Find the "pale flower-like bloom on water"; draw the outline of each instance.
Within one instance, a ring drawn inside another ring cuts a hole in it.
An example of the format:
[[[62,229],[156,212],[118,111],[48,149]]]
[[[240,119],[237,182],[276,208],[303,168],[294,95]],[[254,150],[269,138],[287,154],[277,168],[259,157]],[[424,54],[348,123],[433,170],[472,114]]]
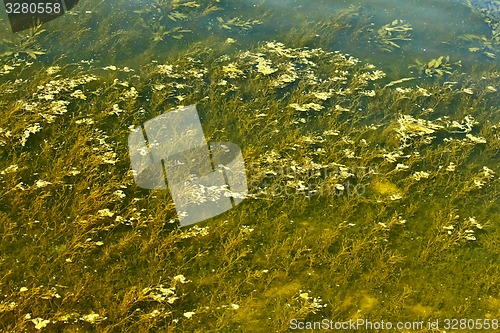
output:
[[[190,311],[192,312],[186,312],[182,315],[187,318],[190,318],[195,314],[197,313]]]
[[[477,188],[482,188],[486,183],[483,181],[478,179],[474,179],[474,183]]]
[[[60,71],[60,67],[58,66],[52,66],[48,68],[47,67],[46,73],[50,75],[52,75],[58,73]]]
[[[127,196],[125,194],[122,190],[117,190],[113,192],[114,195],[121,199]]]
[[[394,201],[402,199],[402,196],[399,194],[394,194],[390,196],[390,200]]]
[[[84,315],[80,318],[80,319],[89,323],[95,323],[98,318],[99,320],[100,315],[95,313],[90,313],[92,314]]]
[[[412,88],[405,88],[397,87],[395,90],[399,93],[403,94],[407,94],[412,92]]]
[[[87,96],[82,92],[83,91],[79,89],[77,90],[75,90],[72,94],[71,92],[70,96],[80,99],[85,100],[87,99]]]
[[[81,118],[83,119],[76,120],[75,123],[78,124],[83,124],[90,125],[94,123],[94,120],[91,118]]]
[[[316,103],[311,103],[303,104],[293,103],[288,106],[298,111],[302,111],[302,112],[311,110],[318,111],[319,111],[325,108],[321,105]]]
[[[401,163],[398,163],[395,169],[396,170],[404,170],[409,169],[409,166],[406,165]]]
[[[74,176],[77,175],[81,173],[80,171],[73,167],[72,170],[71,169],[68,173],[68,175]]]
[[[376,94],[374,90],[364,90],[366,91],[362,91],[361,93],[366,96],[370,97],[374,97]]]
[[[135,87],[131,87],[130,90],[124,92],[123,96],[127,99],[134,99],[138,98],[139,95]]]
[[[420,87],[419,86],[417,92],[421,94],[423,96],[428,97],[432,95],[433,94],[429,93],[427,89]]]
[[[331,92],[312,92],[313,96],[317,98],[322,100],[326,100],[332,97],[333,93]]]
[[[242,232],[245,233],[249,234],[250,233],[254,231],[254,228],[250,228],[249,226],[243,225],[241,229]]]
[[[273,68],[270,67],[270,62],[271,61],[260,58],[258,60],[257,68],[258,72],[263,74],[265,75],[269,75],[277,71],[277,69]]]
[[[452,162],[450,162],[450,163],[445,170],[451,172],[455,171],[456,165]]]
[[[326,136],[338,136],[340,133],[337,131],[331,130],[327,130],[322,133],[322,134]]]
[[[340,191],[342,191],[346,188],[341,184],[335,184],[335,188]]]
[[[494,171],[485,166],[483,166],[483,170],[485,177],[489,178],[493,178],[495,173]]]
[[[173,277],[174,280],[180,282],[184,284],[185,283],[191,282],[191,281],[186,279],[184,275],[181,274]]]
[[[487,142],[486,139],[485,139],[481,137],[477,137],[469,133],[467,133],[466,136],[469,140],[475,143],[485,143]]]
[[[116,158],[116,153],[111,151],[106,151],[102,157],[103,164],[104,163],[109,164],[113,164],[113,165],[119,160],[117,159]]]
[[[32,319],[32,321],[35,325],[35,329],[40,330],[43,328],[45,328],[50,322],[50,320],[48,320],[38,317],[39,318]]]
[[[475,217],[469,217],[469,222],[474,226],[479,229],[483,229],[483,225],[482,225],[476,221]]]
[[[0,172],[0,174],[4,175],[7,174],[16,172],[18,169],[18,165],[16,164],[12,164],[14,165],[11,165]]]
[[[222,70],[223,70],[224,73],[228,75],[229,78],[236,78],[240,75],[244,74],[244,72],[238,68],[236,64],[234,63],[230,63],[227,65],[223,66]]]
[[[163,64],[165,65],[158,65],[156,66],[158,75],[159,74],[164,74],[169,75],[167,74],[172,74],[173,70],[173,66],[171,65]]]
[[[341,106],[337,104],[337,106],[336,104],[334,108],[335,110],[336,111],[346,112],[350,111],[350,110]]]
[[[52,113],[56,114],[61,115],[65,114],[68,110],[67,109],[67,105],[70,103],[67,101],[62,100],[58,100],[56,101],[52,101],[50,105],[50,109]]]
[[[180,298],[176,296],[170,296],[172,297],[168,297],[166,301],[170,304],[172,304],[178,299]]]
[[[428,178],[430,174],[424,171],[417,171],[419,172],[415,172],[412,176],[412,178],[418,181],[424,178]]]
[[[454,226],[452,225],[448,225],[450,226],[444,226],[443,229],[448,230],[453,230],[454,228]]]
[[[33,134],[38,132],[43,128],[38,124],[40,123],[36,123],[32,125],[25,129],[20,141],[22,146],[26,146],[25,145],[30,134]]]
[[[52,184],[51,182],[40,180],[38,180],[35,184],[37,188],[42,188]]]

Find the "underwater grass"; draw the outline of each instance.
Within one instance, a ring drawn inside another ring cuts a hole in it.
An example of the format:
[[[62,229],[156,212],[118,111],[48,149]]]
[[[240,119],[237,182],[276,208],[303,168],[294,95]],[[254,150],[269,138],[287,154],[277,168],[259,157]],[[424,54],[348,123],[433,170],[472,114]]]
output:
[[[190,332],[288,332],[290,319],[347,321],[362,318],[390,321],[414,321],[441,318],[499,318],[500,293],[498,287],[499,267],[498,154],[499,148],[498,69],[464,75],[456,68],[437,76],[393,84],[383,71],[353,56],[288,42],[266,41],[239,50],[226,43],[219,48],[197,43],[184,51],[172,50],[172,57],[154,57],[153,48],[141,66],[128,67],[117,63],[65,63],[62,58],[47,65],[41,55],[34,60],[28,53],[1,57],[0,104],[5,113],[0,122],[0,233],[0,291],[0,326],[3,331]],[[175,209],[168,191],[139,189],[133,182],[126,141],[131,129],[164,112],[196,102],[208,141],[231,141],[242,147],[250,191],[248,198],[234,209],[191,227],[178,228]],[[339,30],[349,26],[338,21]]]

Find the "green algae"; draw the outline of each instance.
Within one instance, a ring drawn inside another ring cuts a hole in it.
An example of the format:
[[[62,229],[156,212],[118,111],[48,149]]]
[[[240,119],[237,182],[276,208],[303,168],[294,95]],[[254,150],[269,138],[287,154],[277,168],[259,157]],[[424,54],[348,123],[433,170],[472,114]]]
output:
[[[0,123],[0,192],[0,291],[0,327],[8,332],[41,329],[48,332],[91,331],[251,332],[288,331],[290,319],[320,320],[326,318],[342,321],[365,317],[396,321],[454,317],[498,318],[498,193],[499,109],[495,93],[498,88],[498,69],[464,74],[445,57],[427,60],[419,69],[429,78],[390,78],[378,67],[344,52],[303,45],[309,31],[295,41],[262,40],[252,45],[226,41],[235,35],[223,35],[216,46],[210,42],[178,45],[164,56],[164,44],[177,40],[169,29],[185,29],[183,41],[195,34],[194,23],[213,12],[213,29],[230,30],[222,26],[236,16],[216,2],[175,1],[154,3],[166,12],[157,18],[168,25],[157,39],[161,26],[148,30],[153,42],[143,53],[141,63],[120,63],[114,55],[98,64],[92,62],[66,63],[63,59],[48,61],[53,51],[41,37],[47,33],[32,32],[26,43],[9,45],[9,51],[0,58],[0,104],[5,113]],[[196,102],[208,141],[231,141],[241,146],[247,169],[249,196],[242,204],[220,216],[188,228],[178,228],[175,208],[167,190],[142,190],[133,183],[126,141],[131,128],[167,111]],[[355,7],[348,7],[334,23],[317,23],[319,28],[345,34],[359,13]],[[116,40],[103,38],[99,49],[115,44],[118,51],[133,37],[122,34]],[[136,15],[161,15],[151,9]],[[44,51],[33,58],[26,50]],[[242,27],[251,30],[267,22]],[[47,38],[59,36],[57,28]]]

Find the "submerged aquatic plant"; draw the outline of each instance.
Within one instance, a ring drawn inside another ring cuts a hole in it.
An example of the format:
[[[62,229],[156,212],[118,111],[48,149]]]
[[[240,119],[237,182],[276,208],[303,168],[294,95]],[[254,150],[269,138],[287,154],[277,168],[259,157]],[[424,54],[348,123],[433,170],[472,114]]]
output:
[[[497,0],[486,0],[482,1],[476,0],[465,0],[465,3],[472,11],[477,13],[483,17],[485,22],[489,25],[492,30],[492,34],[498,43],[498,38],[500,38],[500,2]]]
[[[465,41],[469,42],[468,46],[468,50],[473,53],[478,52],[482,52],[487,58],[495,59],[497,54],[500,43],[500,37],[495,38],[470,34],[466,34],[460,37],[460,38]]]
[[[412,68],[416,68],[420,75],[425,75],[431,77],[441,77],[445,74],[451,74],[453,70],[457,68],[457,67],[461,67],[461,61],[458,61],[451,64],[449,56],[440,56],[439,58],[433,59],[426,63],[416,59],[416,65],[409,66]]]
[[[383,26],[377,30],[375,40],[379,48],[383,51],[392,52],[397,49],[401,48],[400,43],[406,41],[410,41],[412,38],[412,34],[413,28],[409,23],[404,20],[395,20],[390,23]]]
[[[496,0],[476,1],[478,0],[466,0],[465,4],[474,12],[483,18],[485,23],[490,27],[490,33],[488,36],[471,34],[465,34],[460,37],[463,40],[468,42],[468,50],[471,52],[480,52],[490,59],[495,59],[500,47],[500,2]]]
[[[20,37],[15,36],[15,40],[10,40],[4,39],[4,48],[7,47],[7,50],[0,54],[0,59],[4,57],[8,57],[12,56],[16,58],[22,55],[26,55],[33,59],[37,59],[37,56],[45,54],[45,52],[41,49],[39,41],[41,36],[47,31],[39,25],[30,29],[29,33]]]

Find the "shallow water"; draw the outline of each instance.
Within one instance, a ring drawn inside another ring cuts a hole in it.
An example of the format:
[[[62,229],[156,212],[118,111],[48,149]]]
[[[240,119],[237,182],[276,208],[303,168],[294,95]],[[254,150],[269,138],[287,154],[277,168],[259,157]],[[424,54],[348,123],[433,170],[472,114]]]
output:
[[[446,320],[458,318],[457,331],[471,331],[487,321],[491,332],[497,331],[500,317],[499,158],[499,1],[332,1],[129,0],[81,2],[68,13],[33,30],[11,34],[7,14],[0,12],[0,106],[4,113],[0,125],[0,269],[0,327],[2,331],[94,332],[293,332],[295,325],[330,320],[338,324],[361,320],[415,323],[407,332],[453,331]],[[158,160],[149,150],[166,157],[171,146],[186,148],[186,154],[171,160]],[[163,115],[189,105],[197,105],[183,120]],[[185,207],[204,209],[198,224],[184,217]],[[385,329],[360,325],[354,332],[381,332]],[[218,216],[210,202],[218,200],[226,206]],[[208,178],[206,169],[227,170]],[[222,180],[232,188],[214,186]],[[206,181],[196,188],[193,178]],[[247,191],[242,190],[242,178],[246,177]],[[191,134],[188,140],[181,135],[183,129]],[[169,119],[163,128],[158,119]]]
[[[405,67],[418,59],[432,59],[444,54],[460,60],[470,70],[472,66],[493,63],[498,64],[497,60],[486,57],[480,52],[469,52],[466,47],[470,46],[459,38],[466,34],[485,36],[491,35],[491,30],[481,14],[470,9],[465,1],[416,1],[335,1],[313,0],[306,3],[299,1],[247,1],[236,4],[213,2],[229,16],[244,17],[246,13],[254,19],[269,18],[249,31],[232,29],[215,31],[220,11],[215,11],[198,20],[190,18],[173,22],[167,18],[165,13],[150,13],[142,17],[133,11],[143,11],[162,1],[125,1],[118,3],[99,3],[98,9],[92,11],[92,4],[87,5],[84,10],[80,6],[67,14],[64,20],[77,23],[72,28],[89,28],[95,31],[92,38],[68,49],[64,37],[53,50],[61,55],[70,54],[73,60],[95,58],[99,61],[105,61],[107,57],[117,58],[127,65],[138,64],[133,54],[141,55],[148,42],[148,38],[139,38],[124,46],[132,56],[122,57],[113,47],[101,50],[95,54],[89,54],[90,45],[103,38],[99,34],[99,26],[110,27],[110,31],[118,32],[122,34],[133,33],[139,25],[144,24],[151,26],[158,24],[168,26],[176,23],[180,26],[194,27],[191,34],[186,34],[186,38],[180,40],[166,41],[167,48],[186,48],[194,41],[229,36],[236,39],[243,45],[278,38],[292,29],[302,26],[307,22],[334,21],[336,13],[351,6],[358,7],[359,11],[351,21],[352,25],[363,23],[369,28],[376,30],[396,19],[405,20],[413,27],[411,42],[401,43],[401,49],[396,49],[394,53],[382,52],[371,44],[376,41],[367,38],[351,41],[349,32],[340,35],[338,39],[332,40],[326,45],[320,45],[320,39],[310,41],[310,46],[349,53],[390,70],[394,63]],[[10,38],[8,19],[3,11],[0,20],[4,37]],[[487,1],[474,1],[478,8],[486,7],[495,2]],[[50,26],[59,22],[55,21],[47,24]],[[157,57],[161,57],[163,52],[158,52]],[[119,20],[111,20],[115,15]],[[67,31],[69,37],[72,31]]]

